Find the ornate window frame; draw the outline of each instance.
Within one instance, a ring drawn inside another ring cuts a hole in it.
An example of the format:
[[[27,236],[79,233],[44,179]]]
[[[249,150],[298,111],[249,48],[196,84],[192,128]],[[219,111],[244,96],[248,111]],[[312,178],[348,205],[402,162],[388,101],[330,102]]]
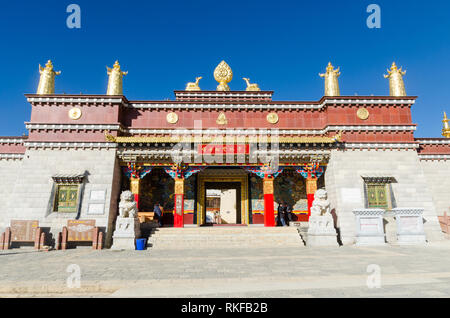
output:
[[[362,176],[364,183],[365,209],[377,208],[381,208],[389,211],[396,207],[395,204],[394,196],[391,184],[397,182],[395,178],[391,176]],[[369,186],[384,186],[385,194],[386,206],[381,207],[379,206],[370,206],[369,195]]]
[[[56,175],[52,177],[54,183],[54,187],[52,193],[52,204],[51,211],[52,213],[74,215],[79,215],[82,195],[82,190],[84,178],[84,174],[77,174],[75,175]],[[60,188],[63,187],[73,187],[77,192],[77,197],[75,207],[72,211],[60,211],[58,207]]]

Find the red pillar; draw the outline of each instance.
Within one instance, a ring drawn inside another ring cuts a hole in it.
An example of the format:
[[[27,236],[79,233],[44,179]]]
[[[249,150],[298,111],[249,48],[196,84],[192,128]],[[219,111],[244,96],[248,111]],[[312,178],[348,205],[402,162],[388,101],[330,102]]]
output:
[[[311,207],[314,200],[314,195],[317,189],[317,178],[315,177],[308,177],[306,180],[306,189],[308,204],[308,221],[311,214]]]
[[[273,184],[274,180],[272,177],[265,177],[263,182],[264,198],[264,223],[265,227],[274,227],[275,225],[274,206],[274,188]]]
[[[139,178],[135,178],[131,177],[130,180],[130,189],[134,196],[135,201],[136,203],[137,209],[139,212],[139,201],[140,185],[141,179]]]
[[[175,178],[175,192],[174,213],[174,227],[178,227],[180,228],[184,227],[184,178]]]

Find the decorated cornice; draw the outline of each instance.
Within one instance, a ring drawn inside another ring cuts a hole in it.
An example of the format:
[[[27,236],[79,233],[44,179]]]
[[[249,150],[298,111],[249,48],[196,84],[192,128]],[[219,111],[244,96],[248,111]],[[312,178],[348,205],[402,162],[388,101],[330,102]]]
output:
[[[110,142],[119,143],[170,143],[183,142],[187,143],[206,142],[226,142],[227,137],[201,136],[195,136],[191,135],[183,136],[161,136],[139,137],[116,137],[109,134],[105,133],[106,140]],[[341,132],[333,137],[293,137],[271,136],[267,136],[268,141],[272,142],[287,143],[314,143],[323,144],[341,142]],[[258,142],[258,135],[253,136],[244,136],[238,141],[247,143],[252,142]]]
[[[450,154],[419,154],[419,159],[423,161],[430,161],[439,160],[437,161],[443,160],[445,161],[450,160]]]
[[[46,124],[26,123],[26,128],[29,130],[99,130],[103,131],[107,130],[110,131],[114,131],[127,132],[127,130],[123,128],[121,124],[112,125],[96,124]]]
[[[1,155],[0,153],[0,160],[22,160],[24,158],[24,154],[15,154],[17,153],[11,154],[6,154],[2,153]]]
[[[416,125],[330,125],[323,129],[307,129],[289,130],[279,129],[277,130],[279,135],[323,135],[331,131],[416,131]],[[125,130],[131,134],[148,134],[183,135],[195,134],[210,135],[218,134],[235,135],[248,135],[251,129],[229,129],[225,130],[215,129],[195,130],[183,129],[176,129],[172,130],[168,129],[157,129],[135,128],[130,128]],[[258,129],[257,132],[265,131],[269,132],[272,130]]]
[[[26,94],[27,101],[31,103],[67,103],[80,104],[93,103],[97,104],[112,103],[126,103],[128,102],[125,97],[121,96],[93,95],[59,95],[45,96],[45,97],[37,95],[31,94]]]
[[[424,145],[450,145],[450,139],[444,138],[438,138],[432,139],[434,138],[425,139],[417,138],[415,139],[419,144]]]
[[[117,144],[113,143],[97,142],[25,142],[24,145],[29,149],[47,148],[58,149],[88,148],[89,149],[102,149],[117,148]]]
[[[355,99],[348,97],[344,97],[342,98],[331,98],[333,99],[324,98],[317,102],[287,102],[279,101],[264,103],[255,103],[233,102],[224,103],[210,102],[205,102],[201,103],[197,102],[162,102],[142,102],[130,101],[127,107],[136,108],[165,109],[195,109],[250,110],[265,110],[269,109],[288,110],[318,110],[330,105],[344,105],[349,106],[372,105],[392,106],[403,105],[411,105],[415,103],[415,97],[401,99],[385,97],[376,98],[374,97],[362,97]]]
[[[415,149],[419,148],[419,144],[417,143],[344,143],[343,146],[348,149],[366,149],[370,150],[371,149],[375,150],[380,149]]]
[[[0,144],[23,144],[25,139],[21,137],[0,137]]]

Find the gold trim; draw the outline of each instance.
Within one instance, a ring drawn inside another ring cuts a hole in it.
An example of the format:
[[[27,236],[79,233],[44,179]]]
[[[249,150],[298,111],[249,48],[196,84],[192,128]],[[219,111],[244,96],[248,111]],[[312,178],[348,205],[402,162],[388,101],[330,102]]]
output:
[[[218,174],[210,175],[207,174],[203,175],[198,175],[197,188],[197,224],[202,225],[205,218],[205,182],[241,182],[241,223],[249,225],[249,209],[248,205],[249,201],[248,194],[248,175],[244,174],[240,176],[228,176],[224,174]]]
[[[106,141],[118,143],[165,143],[188,142],[188,143],[199,142],[199,138],[192,135],[182,136],[166,136],[144,137],[125,136],[115,137],[105,132]],[[290,143],[330,143],[341,142],[342,132],[340,132],[332,137],[293,137],[267,137],[269,142]],[[256,142],[257,137],[251,137],[247,136],[243,137],[238,136],[235,138],[241,142],[249,143],[252,142]],[[218,138],[215,136],[201,136],[201,142],[214,142]]]

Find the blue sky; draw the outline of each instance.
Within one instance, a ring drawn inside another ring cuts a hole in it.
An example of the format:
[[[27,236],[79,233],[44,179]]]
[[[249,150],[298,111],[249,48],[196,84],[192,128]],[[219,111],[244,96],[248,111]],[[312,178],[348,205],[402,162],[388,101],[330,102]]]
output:
[[[297,1],[232,0],[222,1],[201,0],[179,1],[135,1],[36,0],[32,1],[2,1],[0,5],[1,73],[0,82],[0,135],[7,136],[27,133],[23,123],[30,119],[30,107],[23,94],[36,92],[39,78],[38,64],[44,65],[51,58],[57,70],[63,71],[56,81],[56,93],[87,94],[105,94],[107,84],[106,65],[111,66],[117,58],[123,69],[129,71],[124,83],[124,92],[129,100],[174,99],[173,90],[182,89],[197,76],[203,76],[200,85],[203,90],[216,88],[212,71],[223,58],[233,68],[234,78],[230,85],[232,90],[245,90],[245,82],[240,78],[248,77],[265,90],[274,90],[274,100],[319,100],[323,94],[323,81],[318,75],[329,61],[341,68],[340,86],[342,95],[389,95],[388,81],[382,76],[393,61],[407,70],[405,82],[408,95],[420,97],[413,107],[413,122],[419,124],[415,137],[441,137],[443,110],[450,111],[450,1],[381,0]],[[81,6],[81,29],[68,29],[66,8],[71,2]],[[373,2],[381,7],[381,29],[368,29],[366,7]]]

